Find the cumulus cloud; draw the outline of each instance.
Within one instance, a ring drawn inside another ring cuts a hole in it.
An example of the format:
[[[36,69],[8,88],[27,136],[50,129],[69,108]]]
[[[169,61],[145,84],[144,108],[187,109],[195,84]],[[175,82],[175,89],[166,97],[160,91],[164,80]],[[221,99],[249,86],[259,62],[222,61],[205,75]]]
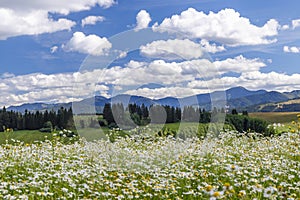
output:
[[[242,86],[252,90],[264,89],[268,90],[286,92],[284,91],[300,90],[300,74],[296,74],[288,75],[276,72],[264,73],[257,71],[243,73],[238,77],[225,77],[208,80],[203,81],[199,80],[193,81],[188,84],[188,88],[200,89],[204,89],[208,85],[213,89],[218,90],[218,89],[235,87],[236,86]]]
[[[24,3],[22,0],[2,0],[0,3],[0,7],[3,8],[7,8],[21,13],[25,13],[29,11],[29,12],[35,10],[40,10],[49,12],[62,14],[66,15],[70,13],[71,12],[77,12],[82,11],[89,10],[97,5],[101,7],[106,8],[111,7],[116,2],[113,0],[63,0],[41,1],[32,1]]]
[[[0,77],[1,78],[3,79],[7,78],[11,78],[15,76],[14,74],[6,72],[7,73],[3,73]]]
[[[0,83],[0,89],[3,90],[7,90],[8,89],[8,85],[7,85],[4,83]]]
[[[117,56],[117,59],[121,59],[126,57],[128,53],[127,51],[121,51],[117,52],[120,54]]]
[[[58,46],[54,46],[50,48],[50,51],[53,55],[53,53],[57,52],[58,48]]]
[[[103,55],[110,49],[111,49],[112,45],[108,40],[108,39],[104,37],[102,38],[96,35],[87,35],[87,37],[84,33],[80,32],[75,32],[70,40],[67,44],[63,45],[62,46],[63,49],[68,52],[77,52],[85,54],[88,54],[96,56]]]
[[[259,27],[251,23],[249,19],[241,16],[240,13],[232,9],[223,9],[217,13],[211,12],[207,14],[198,11],[193,8],[189,8],[181,13],[180,15],[174,15],[170,18],[165,18],[161,24],[155,23],[153,27],[153,30],[161,32],[177,33],[181,33],[191,38],[198,38],[215,41],[230,46],[253,45],[268,44],[276,42],[274,36],[278,35],[279,23],[275,19],[271,19],[261,27]]]
[[[184,40],[177,39],[173,40],[166,40],[168,41],[160,40],[152,42],[140,47],[140,51],[142,55],[149,57],[156,58],[162,58],[171,60],[174,59],[187,59],[187,60],[200,58],[203,54],[201,45],[193,42],[190,40],[186,39]]]
[[[200,43],[201,44],[203,49],[207,52],[210,53],[214,53],[221,52],[226,50],[224,46],[222,45],[223,46],[218,46],[214,43],[212,44],[208,43],[210,42],[204,39],[202,39]]]
[[[280,26],[280,30],[288,30],[290,28],[289,25],[282,25],[284,26]]]
[[[257,58],[252,59],[248,59],[241,55],[234,58],[228,58],[225,60],[219,61],[215,61],[214,64],[219,71],[219,72],[223,73],[232,72],[241,73],[246,72],[259,71],[260,69],[261,68],[266,66],[266,64],[264,62]]]
[[[126,94],[135,95],[142,95],[153,99],[162,98],[170,96],[177,97],[182,97],[191,96],[197,94],[210,92],[215,91],[220,91],[234,87],[238,86],[242,86],[248,89],[255,90],[266,89],[266,90],[283,92],[295,90],[300,90],[300,74],[296,74],[288,75],[276,72],[264,73],[256,71],[242,73],[239,77],[234,77],[228,76],[209,79],[194,80],[189,82],[185,87],[181,86],[169,86],[161,88],[149,89],[151,88],[139,88],[134,90],[130,90],[126,91]]]
[[[136,25],[135,29],[136,31],[147,28],[150,22],[151,22],[151,18],[149,13],[145,10],[142,10],[137,14],[136,19]]]
[[[102,16],[89,16],[87,17],[83,19],[82,18],[81,24],[83,28],[85,25],[94,25],[98,22],[101,22],[105,20],[106,19]]]
[[[178,87],[174,86],[176,87],[167,87],[151,89],[149,88],[141,88],[134,90],[129,90],[126,92],[124,93],[131,95],[139,95],[143,94],[143,96],[153,99],[156,99],[168,97],[175,97],[180,98],[195,95],[202,93],[207,93],[211,90],[207,89],[209,88],[197,89],[182,87]]]
[[[0,79],[0,86],[2,94],[0,97],[0,106],[9,105],[17,105],[25,103],[44,102],[50,102],[54,103],[63,102],[69,102],[73,100],[80,100],[87,97],[92,96],[97,91],[103,96],[107,96],[108,86],[101,84],[96,83],[92,84],[89,82],[96,80],[100,76],[101,70],[96,70],[88,72],[80,73],[81,72],[69,73],[52,74],[48,75],[39,73],[25,75],[15,76]],[[76,87],[76,94],[75,92],[74,87]]]
[[[112,94],[112,85],[117,93],[123,93],[146,96],[152,98],[161,98],[169,96],[180,97],[188,96],[196,94],[238,86],[243,86],[249,89],[266,89],[284,91],[300,89],[300,74],[288,75],[274,72],[266,73],[260,73],[260,68],[266,66],[263,62],[257,58],[249,59],[242,56],[238,56],[234,58],[229,58],[225,60],[212,62],[206,59],[197,59],[189,61],[179,62],[167,62],[163,60],[155,60],[149,63],[145,62],[131,61],[124,66],[115,66],[110,68],[71,73],[52,74],[48,75],[40,73],[16,76],[8,73],[5,75],[0,76],[0,87],[1,91],[0,102],[0,106],[7,105],[40,102],[68,102],[74,100],[80,100],[92,96],[96,93],[109,98]],[[139,87],[154,82],[165,87],[155,88]],[[238,72],[240,75],[232,77],[226,72]]]
[[[295,19],[297,20],[292,20],[292,28],[294,29],[300,26],[300,19]]]
[[[71,12],[77,12],[85,10],[88,10],[97,5],[106,8],[110,7],[114,4],[114,0],[73,0],[65,1],[67,0],[37,1],[24,2],[20,0],[2,0],[0,3],[0,18],[2,19],[0,22],[0,40],[4,40],[10,37],[25,35],[34,35],[46,33],[51,33],[66,30],[70,30],[76,23],[70,20],[63,17],[55,20],[51,17],[51,13],[57,13],[65,15],[69,14]]]
[[[131,61],[124,67],[113,67],[103,72],[102,77],[102,81],[108,83],[120,86],[133,86],[142,85],[153,82],[154,79],[157,84],[167,85],[178,84],[189,82],[199,78],[205,79],[209,79],[223,75],[229,72],[242,73],[250,72],[258,70],[266,65],[262,61],[256,58],[252,59],[248,59],[242,56],[237,56],[237,57],[220,61],[212,62],[206,59],[198,59],[180,62],[167,62],[163,60],[155,60],[149,63],[135,61]]]
[[[56,20],[49,18],[48,13],[43,11],[34,11],[27,13],[19,13],[13,10],[2,8],[0,8],[0,18],[2,19],[0,22],[0,40],[4,40],[10,37],[24,35],[33,35],[45,33],[52,33],[57,31],[66,30],[70,30],[76,23],[70,20],[63,18]]]
[[[292,46],[293,47],[285,46],[284,45],[283,50],[284,52],[291,53],[300,53],[300,47]]]
[[[140,49],[141,54],[147,57],[156,58],[160,58],[168,60],[180,59],[184,59],[188,60],[201,58],[203,55],[203,51],[210,53],[214,53],[224,51],[226,50],[224,46],[218,46],[215,44],[211,44],[206,40],[202,39],[199,44],[188,39],[170,39],[168,40],[160,40],[154,41],[145,45],[141,46]]]

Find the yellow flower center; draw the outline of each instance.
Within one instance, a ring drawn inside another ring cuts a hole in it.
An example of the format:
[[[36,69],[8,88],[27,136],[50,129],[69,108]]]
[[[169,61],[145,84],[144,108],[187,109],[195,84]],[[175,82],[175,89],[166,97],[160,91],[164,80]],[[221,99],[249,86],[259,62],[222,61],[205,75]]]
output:
[[[211,185],[207,185],[205,189],[207,190],[205,191],[211,191],[213,187]]]
[[[213,195],[215,197],[219,197],[221,195],[220,192],[214,192]]]

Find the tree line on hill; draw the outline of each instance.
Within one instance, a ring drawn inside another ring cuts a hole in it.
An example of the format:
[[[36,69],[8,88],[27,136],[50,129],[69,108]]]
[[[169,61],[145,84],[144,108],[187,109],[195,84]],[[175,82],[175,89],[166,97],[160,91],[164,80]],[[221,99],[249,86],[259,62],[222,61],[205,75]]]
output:
[[[62,129],[74,129],[73,115],[72,108],[67,109],[62,107],[57,111],[50,111],[46,110],[45,112],[35,111],[37,112],[30,112],[26,110],[24,114],[18,112],[12,111],[7,111],[4,106],[0,111],[0,131],[13,130],[36,130],[40,129],[46,131],[50,131],[48,130],[53,128]]]
[[[135,122],[131,125],[145,125],[149,123],[156,123],[160,124],[165,123],[188,122],[204,123],[210,123],[215,118],[212,116],[216,116],[220,113],[225,113],[225,109],[219,109],[215,108],[211,111],[207,111],[198,107],[186,106],[182,109],[177,107],[173,107],[166,105],[153,105],[148,108],[148,107],[143,104],[140,106],[136,104],[130,104],[126,109],[121,103],[112,105],[108,103],[104,105],[103,114],[103,119],[99,119],[100,126],[105,126],[118,127],[118,125],[126,125],[122,127],[124,127],[128,124],[130,128],[130,123]],[[242,132],[247,132],[252,131],[260,133],[265,133],[269,134],[268,125],[266,121],[259,119],[254,118],[250,118],[247,111],[243,111],[240,115],[236,109],[232,109],[230,114],[227,113],[225,119],[225,123],[230,125],[234,127],[237,131]],[[132,120],[127,120],[130,118]]]
[[[133,122],[136,125],[145,125],[150,123],[155,123],[159,124],[164,123],[174,123],[182,121],[187,122],[192,122],[209,123],[211,119],[211,112],[209,112],[204,109],[197,108],[192,106],[186,106],[182,109],[178,107],[175,107],[167,105],[152,105],[148,107],[143,104],[141,105],[133,104],[129,104],[127,108],[124,108],[123,104],[119,103],[111,105],[110,103],[105,103],[103,111],[103,118],[100,122],[100,125],[107,125],[109,126],[113,124],[129,124]],[[215,112],[219,112],[216,109]]]
[[[163,124],[166,123],[187,122],[210,123],[213,118],[212,116],[221,113],[225,113],[224,109],[217,110],[215,107],[211,112],[197,107],[189,106],[184,107],[183,109],[166,105],[153,105],[148,107],[143,104],[141,106],[136,104],[129,104],[126,108],[120,103],[111,105],[108,102],[104,107],[102,115],[98,120],[92,120],[89,126],[92,127],[96,127],[96,125],[112,127],[133,128],[137,125],[142,126],[151,123]],[[75,129],[72,108],[67,109],[62,107],[57,111],[48,111],[42,112],[38,111],[34,112],[30,112],[26,110],[24,114],[13,111],[7,111],[5,107],[0,112],[0,131],[13,130],[40,130],[46,132],[50,132],[54,129]],[[235,129],[241,132],[253,131],[262,133],[267,131],[268,122],[248,117],[247,111],[243,111],[242,115],[239,115],[237,111],[233,109],[230,115],[226,115],[225,123],[229,124],[235,127]]]

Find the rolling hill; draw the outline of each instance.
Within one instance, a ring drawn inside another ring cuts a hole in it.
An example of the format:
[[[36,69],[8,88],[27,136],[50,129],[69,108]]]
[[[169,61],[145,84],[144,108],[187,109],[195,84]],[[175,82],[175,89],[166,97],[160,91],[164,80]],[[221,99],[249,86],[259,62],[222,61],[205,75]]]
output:
[[[286,101],[273,103],[268,103],[254,106],[251,108],[248,109],[251,111],[253,111],[251,110],[258,112],[256,111],[263,112],[300,112],[300,98],[296,98],[298,99],[294,99]]]
[[[160,99],[152,99],[140,96],[120,95],[110,98],[99,96],[92,97],[78,102],[73,102],[74,113],[101,113],[105,103],[122,103],[123,105],[134,104],[149,106],[154,104],[174,106],[174,107],[193,106],[199,106],[208,110],[210,110],[212,106],[211,97],[217,99],[221,96],[226,97],[227,102],[215,100],[213,107],[219,105],[223,107],[225,102],[230,108],[235,108],[239,110],[247,110],[251,112],[261,111],[265,112],[272,111],[300,111],[300,91],[286,92],[282,93],[274,91],[269,92],[265,90],[250,91],[242,87],[236,87],[227,90],[224,92],[220,92],[220,91],[192,96],[181,98],[168,97]],[[20,106],[12,106],[7,109],[24,113],[26,110],[33,111],[57,110],[61,107],[71,107],[72,103],[51,104],[41,103],[35,103],[31,104],[24,104]]]

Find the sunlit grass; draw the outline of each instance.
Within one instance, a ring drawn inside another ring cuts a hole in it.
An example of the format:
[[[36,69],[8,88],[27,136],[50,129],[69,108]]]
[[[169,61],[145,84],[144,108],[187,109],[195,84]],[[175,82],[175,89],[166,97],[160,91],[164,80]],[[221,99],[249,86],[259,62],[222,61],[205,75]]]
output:
[[[220,138],[201,140],[195,138],[184,140],[169,138],[162,138],[155,140],[146,140],[135,138],[122,138],[113,143],[103,140],[88,142],[81,140],[69,145],[62,144],[55,138],[34,144],[19,143],[18,145],[5,144],[0,147],[0,199],[12,199],[16,198],[25,199],[150,199],[270,199],[297,199],[300,195],[299,189],[300,183],[300,147],[300,135],[289,133],[269,138],[260,138],[236,137],[234,131],[220,134]]]
[[[252,117],[262,119],[267,121],[270,123],[280,123],[285,124],[289,123],[294,120],[294,121],[297,120],[297,116],[298,112],[257,112],[255,113],[249,113],[249,116]]]
[[[52,133],[43,133],[38,130],[31,130],[33,131],[27,130],[20,130],[22,131],[6,132],[0,132],[0,144],[5,144],[6,142],[6,141],[10,143],[13,141],[11,140],[20,141],[21,141],[25,143],[33,143],[36,141],[44,141],[47,139],[52,139]]]

